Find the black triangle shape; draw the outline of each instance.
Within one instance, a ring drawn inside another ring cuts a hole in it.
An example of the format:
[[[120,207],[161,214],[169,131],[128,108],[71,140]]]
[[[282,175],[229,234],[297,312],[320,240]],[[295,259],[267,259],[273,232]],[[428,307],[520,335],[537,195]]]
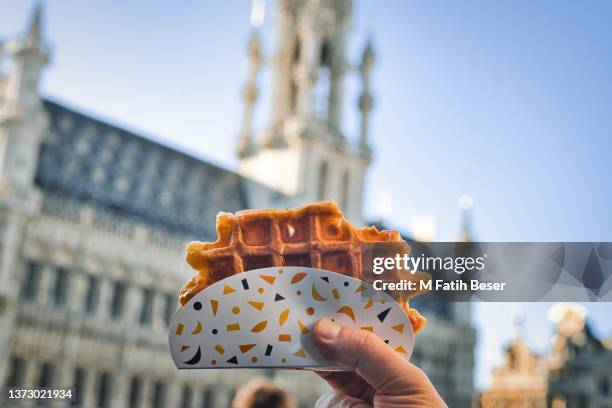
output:
[[[284,300],[285,298],[279,294],[277,293],[276,293],[274,301],[276,302],[277,301]]]
[[[321,277],[321,279],[328,283],[329,283],[329,278],[327,277]]]
[[[384,321],[391,309],[392,308],[388,308],[377,315],[377,316],[380,321],[380,322],[384,322]]]
[[[389,340],[388,339],[383,341],[386,342],[384,343],[389,344]]]
[[[237,366],[238,362],[237,357],[235,356],[234,356],[228,360],[226,361],[229,363],[236,364]]]

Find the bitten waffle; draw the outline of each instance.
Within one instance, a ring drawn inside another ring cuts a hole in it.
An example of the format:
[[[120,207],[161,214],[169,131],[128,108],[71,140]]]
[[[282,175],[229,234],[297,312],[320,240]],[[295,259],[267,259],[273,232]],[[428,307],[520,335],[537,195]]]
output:
[[[212,243],[192,242],[186,246],[186,261],[199,273],[191,278],[181,290],[179,296],[180,305],[184,305],[194,296],[208,286],[225,278],[244,271],[275,266],[301,266],[326,270],[364,280],[361,255],[365,245],[369,243],[390,242],[404,242],[397,231],[378,231],[375,227],[355,228],[348,222],[334,202],[328,201],[310,204],[294,210],[278,210],[274,209],[241,211],[234,214],[220,212],[217,217],[218,240]],[[422,328],[426,320],[404,300],[400,302],[409,317],[415,333]]]

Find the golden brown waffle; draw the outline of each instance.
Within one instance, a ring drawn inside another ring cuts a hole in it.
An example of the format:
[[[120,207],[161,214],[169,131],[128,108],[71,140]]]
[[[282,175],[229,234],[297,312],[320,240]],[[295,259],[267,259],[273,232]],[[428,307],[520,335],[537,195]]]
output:
[[[298,266],[318,268],[358,278],[364,280],[362,264],[362,251],[366,250],[368,243],[390,242],[403,243],[409,252],[408,246],[397,231],[378,231],[375,227],[355,228],[346,220],[334,202],[328,201],[308,205],[294,210],[252,210],[242,211],[235,214],[219,213],[217,217],[218,240],[212,243],[192,242],[186,246],[186,260],[199,274],[191,278],[181,290],[179,296],[180,305],[184,305],[194,296],[206,287],[231,275],[249,270],[275,266]],[[425,319],[415,310],[409,308],[406,299],[403,305],[409,316],[415,332],[424,325]]]

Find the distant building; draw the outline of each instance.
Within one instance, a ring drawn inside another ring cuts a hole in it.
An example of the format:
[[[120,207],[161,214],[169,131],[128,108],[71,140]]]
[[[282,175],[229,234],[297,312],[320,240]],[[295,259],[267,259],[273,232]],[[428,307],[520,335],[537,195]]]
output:
[[[524,407],[547,408],[548,370],[548,364],[545,358],[538,356],[529,349],[522,338],[517,338],[505,349],[503,364],[494,369],[491,387],[480,396],[480,408],[520,408]]]
[[[557,324],[556,333],[552,340],[552,345],[547,355],[539,356],[530,350],[522,338],[517,338],[506,348],[502,365],[494,370],[492,383],[489,389],[482,393],[479,399],[480,408],[520,408],[524,407],[581,408],[596,408],[612,406],[611,374],[612,360],[612,351],[595,337],[582,311],[571,306],[555,305],[557,315],[554,320]]]
[[[42,17],[39,5],[24,35],[5,44],[0,55],[9,54],[12,59],[11,70],[0,81],[0,383],[8,385],[77,386],[77,405],[106,407],[141,406],[225,407],[238,386],[254,375],[271,373],[242,370],[176,371],[167,347],[167,328],[177,307],[177,291],[192,273],[184,261],[184,245],[188,240],[215,240],[214,220],[217,212],[266,207],[288,207],[320,199],[335,198],[352,222],[361,225],[364,175],[371,159],[367,125],[372,102],[368,78],[374,59],[373,47],[367,44],[357,68],[362,81],[362,93],[359,99],[360,133],[354,143],[340,129],[343,100],[343,79],[350,66],[345,55],[345,42],[350,28],[351,0],[279,0],[278,5],[278,45],[274,58],[273,111],[267,127],[258,134],[252,130],[253,107],[257,98],[256,79],[263,58],[256,28],[249,42],[250,71],[244,90],[245,113],[237,150],[241,159],[238,173],[226,170],[40,96],[38,91],[41,75],[50,55],[41,29]],[[430,322],[418,338],[413,360],[425,369],[451,407],[469,407],[472,392],[474,336],[467,304],[445,304],[423,310]],[[302,407],[310,406],[329,387],[311,373],[280,371],[272,373],[284,381]]]
[[[590,326],[583,316],[568,309],[559,323],[553,342],[551,353],[551,370],[549,380],[549,392],[548,397],[549,403],[556,408],[568,407],[591,408],[612,407],[612,349],[595,336]]]

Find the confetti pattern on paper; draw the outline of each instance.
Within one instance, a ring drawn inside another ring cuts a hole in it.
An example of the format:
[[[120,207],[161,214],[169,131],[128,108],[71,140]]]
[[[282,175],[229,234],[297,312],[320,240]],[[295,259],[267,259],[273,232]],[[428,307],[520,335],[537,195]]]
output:
[[[400,305],[386,293],[374,290],[371,285],[351,277],[318,269],[298,267],[272,267],[249,271],[228,277],[206,288],[189,301],[177,314],[169,329],[169,340],[171,353],[177,368],[286,368],[341,369],[321,356],[312,343],[312,326],[316,320],[326,316],[339,324],[373,332],[380,337],[403,358],[409,360],[413,347],[412,326]]]

